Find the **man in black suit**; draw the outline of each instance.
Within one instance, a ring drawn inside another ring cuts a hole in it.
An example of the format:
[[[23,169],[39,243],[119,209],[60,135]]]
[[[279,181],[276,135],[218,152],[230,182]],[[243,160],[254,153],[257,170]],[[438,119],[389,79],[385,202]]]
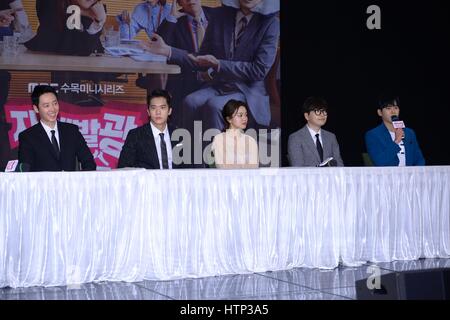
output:
[[[150,169],[172,169],[181,167],[180,161],[174,161],[178,154],[173,149],[183,145],[171,140],[174,128],[168,125],[168,117],[172,112],[171,97],[168,91],[157,89],[147,96],[148,114],[150,119],[150,123],[131,130],[129,132],[120,154],[118,168],[130,167],[134,167]]]
[[[77,159],[81,164],[81,170],[96,170],[96,165],[93,157],[86,143],[77,126],[72,124],[57,121],[59,107],[56,90],[50,86],[39,85],[34,88],[31,97],[34,111],[40,116],[40,122],[29,128],[19,134],[19,162],[30,165],[30,171],[75,171],[78,164]]]
[[[88,0],[77,0],[72,3],[78,5],[81,10],[81,30],[76,28],[70,30],[67,25],[67,21],[73,21],[69,18],[73,13],[67,13],[67,9],[72,2],[71,1],[51,0],[37,0],[35,8],[39,24],[36,35],[24,44],[27,49],[33,51],[53,52],[58,54],[71,55],[88,56],[94,52],[103,53],[103,47],[100,40],[101,31],[106,20],[106,11],[104,5],[100,1]]]

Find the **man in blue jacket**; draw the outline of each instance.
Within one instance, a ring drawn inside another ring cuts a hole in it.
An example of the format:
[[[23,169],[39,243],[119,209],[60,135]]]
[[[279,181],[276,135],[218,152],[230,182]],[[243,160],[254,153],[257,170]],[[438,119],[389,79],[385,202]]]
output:
[[[400,110],[398,97],[393,96],[380,99],[377,112],[382,119],[382,123],[376,127],[367,132],[365,136],[366,147],[370,157],[375,166],[416,166],[425,165],[425,161],[413,130],[409,128],[399,128],[395,129],[393,125],[392,118],[394,116],[398,117]]]

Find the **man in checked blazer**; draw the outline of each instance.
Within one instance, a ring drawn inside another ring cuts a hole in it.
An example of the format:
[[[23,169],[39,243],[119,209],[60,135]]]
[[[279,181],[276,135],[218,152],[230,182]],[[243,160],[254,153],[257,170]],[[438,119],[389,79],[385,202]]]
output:
[[[288,158],[291,166],[298,167],[315,167],[325,160],[331,157],[335,160],[335,165],[340,166],[344,166],[336,136],[332,133],[323,129],[322,126],[326,124],[328,113],[328,106],[326,101],[320,97],[308,97],[304,104],[302,110],[307,123],[304,127],[290,135],[288,141]]]

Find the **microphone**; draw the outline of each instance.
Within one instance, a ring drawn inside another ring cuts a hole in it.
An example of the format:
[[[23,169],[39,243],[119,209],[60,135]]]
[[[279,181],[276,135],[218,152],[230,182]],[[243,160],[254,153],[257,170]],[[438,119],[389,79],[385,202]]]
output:
[[[404,121],[400,120],[398,116],[397,115],[393,115],[391,118],[392,123],[394,128],[397,129],[401,128],[401,129],[405,128],[405,126]]]

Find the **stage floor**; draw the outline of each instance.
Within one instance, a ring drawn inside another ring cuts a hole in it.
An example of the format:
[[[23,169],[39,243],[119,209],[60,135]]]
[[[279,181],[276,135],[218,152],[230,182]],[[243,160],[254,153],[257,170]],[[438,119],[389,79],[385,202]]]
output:
[[[398,261],[363,265],[359,267],[339,267],[332,270],[327,270],[300,268],[282,271],[201,278],[166,281],[145,281],[132,283],[120,282],[106,282],[82,284],[78,286],[11,288],[0,289],[0,300],[231,300],[347,300],[356,299],[355,281],[369,277],[373,265],[377,265],[382,274],[398,271],[420,270],[438,268],[450,268],[450,259],[421,259],[413,261]]]

